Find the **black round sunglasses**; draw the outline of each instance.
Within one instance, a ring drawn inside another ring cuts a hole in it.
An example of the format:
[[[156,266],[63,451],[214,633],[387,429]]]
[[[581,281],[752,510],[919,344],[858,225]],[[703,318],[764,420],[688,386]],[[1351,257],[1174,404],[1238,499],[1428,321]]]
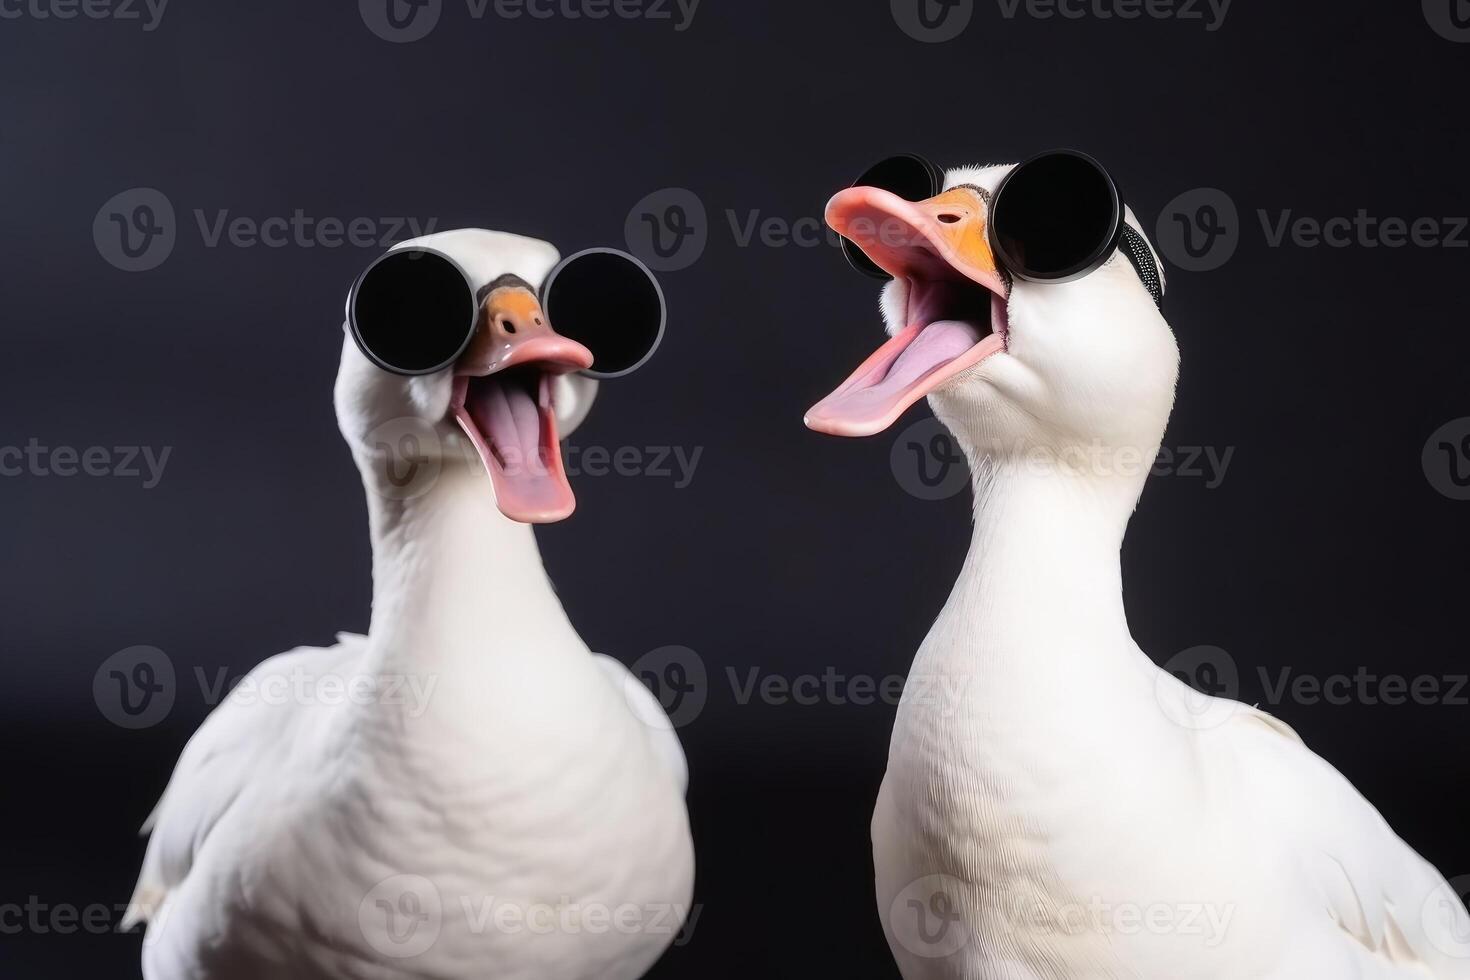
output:
[[[470,345],[483,316],[474,283],[461,266],[445,253],[424,246],[392,250],[374,261],[355,281],[346,306],[349,328],[359,348],[376,366],[400,376],[429,375],[450,368]],[[612,248],[593,248],[571,255],[556,266],[543,282],[539,301],[556,333],[587,346],[594,356],[594,367],[581,373],[600,380],[626,376],[644,365],[655,353],[665,332],[667,310],[662,289],[651,271],[635,257]]]
[[[1127,257],[1157,305],[1163,302],[1162,278],[1152,251],[1143,236],[1126,222],[1125,203],[1117,182],[1097,160],[1080,151],[1062,149],[1043,152],[1018,165],[1006,176],[989,201],[988,235],[998,263],[1013,277],[1036,283],[1062,283],[1076,280],[1095,272],[1119,249]],[[864,172],[852,186],[878,187],[913,203],[936,197],[944,191],[945,172],[923,156],[902,153],[885,159]],[[875,278],[891,278],[853,242],[843,238],[843,251],[853,268]]]

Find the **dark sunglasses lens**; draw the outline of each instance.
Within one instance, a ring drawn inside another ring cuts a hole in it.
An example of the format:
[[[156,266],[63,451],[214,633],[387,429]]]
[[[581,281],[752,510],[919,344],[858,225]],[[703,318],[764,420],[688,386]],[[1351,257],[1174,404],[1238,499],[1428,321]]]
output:
[[[924,201],[936,195],[942,188],[942,175],[932,163],[916,155],[904,154],[887,158],[872,166],[860,176],[853,186],[877,187],[912,202]],[[857,270],[875,278],[889,278],[888,274],[863,253],[861,249],[847,239],[842,239],[842,248],[850,264]]]
[[[853,186],[868,186],[881,188],[907,200],[915,202],[926,200],[940,191],[940,175],[930,162],[916,155],[905,154],[890,157],[872,166],[859,177]]]
[[[643,365],[656,351],[665,329],[666,309],[662,293],[652,273],[641,262],[626,253],[597,248],[571,257],[555,269],[545,284],[544,308],[555,332],[584,344],[594,355],[594,367],[586,373],[594,377],[607,378],[625,375]]]
[[[350,325],[357,343],[368,357],[387,370],[406,375],[424,374],[449,367],[464,349],[473,335],[477,312],[475,298],[459,268],[442,255],[424,250],[405,249],[389,253],[368,269],[355,288],[350,309]]]
[[[891,277],[850,240],[843,238],[841,242],[841,248],[850,265],[859,272],[877,279],[887,279]]]
[[[1051,153],[1021,164],[1007,179],[998,193],[991,217],[993,232],[1003,260],[1014,272],[1026,278],[1057,281],[1083,274],[1110,250],[1121,227],[1121,203],[1111,178],[1094,160],[1071,153]]]

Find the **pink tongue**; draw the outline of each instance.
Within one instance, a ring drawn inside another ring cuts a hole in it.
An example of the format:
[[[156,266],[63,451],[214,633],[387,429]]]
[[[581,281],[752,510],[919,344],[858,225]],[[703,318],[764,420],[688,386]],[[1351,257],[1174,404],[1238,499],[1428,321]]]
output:
[[[486,441],[491,457],[484,460],[493,482],[499,507],[508,517],[527,522],[536,522],[565,509],[573,497],[559,463],[554,423],[544,418],[536,402],[536,392],[518,380],[497,376],[471,382],[466,392],[465,408]]]
[[[913,342],[908,345],[885,371],[881,365],[865,377],[856,378],[822,401],[814,410],[829,418],[841,418],[853,423],[867,422],[885,416],[933,372],[969,351],[981,340],[980,330],[965,321],[945,320],[935,322],[924,328]]]

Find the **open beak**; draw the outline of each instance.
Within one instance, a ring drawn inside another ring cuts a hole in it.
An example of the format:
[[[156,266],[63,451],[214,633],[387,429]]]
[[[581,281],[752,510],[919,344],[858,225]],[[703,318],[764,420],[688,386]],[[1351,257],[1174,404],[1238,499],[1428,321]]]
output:
[[[524,523],[553,523],[571,516],[577,504],[563,468],[553,395],[556,376],[591,368],[594,356],[584,345],[556,334],[534,294],[519,285],[494,289],[485,299],[481,326],[456,367],[451,407],[456,419],[473,443],[490,476],[499,508],[507,518]]]
[[[963,186],[917,204],[875,187],[856,187],[838,194],[827,207],[827,224],[853,242],[884,271],[908,284],[904,328],[872,355],[846,381],[807,413],[806,424],[817,432],[850,437],[869,436],[887,429],[913,404],[975,365],[1006,350],[1008,283],[998,269],[988,240],[986,202],[977,190]]]

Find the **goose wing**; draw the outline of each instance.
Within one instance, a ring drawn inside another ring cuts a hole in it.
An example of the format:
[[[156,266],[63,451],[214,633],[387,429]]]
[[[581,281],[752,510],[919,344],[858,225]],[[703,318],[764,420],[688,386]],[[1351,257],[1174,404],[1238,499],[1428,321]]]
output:
[[[240,796],[255,780],[271,778],[279,766],[285,765],[308,717],[322,718],[322,712],[310,713],[288,698],[229,698],[211,713],[185,747],[161,799],[141,829],[150,838],[135,891],[123,923],[124,930],[157,918],[169,895],[182,884],[209,835]],[[361,636],[340,634],[336,645],[328,648],[300,648],[266,660],[251,671],[240,689],[260,692],[298,672],[315,677],[344,671],[362,652],[367,641]]]
[[[688,769],[686,757],[674,727],[660,702],[645,684],[618,660],[604,655],[595,655],[595,659],[609,681],[626,701],[634,716],[646,726],[656,752],[675,777],[682,792],[688,792]]]
[[[1310,750],[1287,725],[1256,709],[1240,706],[1225,728],[1233,752],[1231,771],[1250,775],[1251,796],[1283,834],[1287,865],[1300,870],[1311,900],[1298,904],[1304,918],[1294,929],[1305,968],[1312,977],[1336,968],[1340,975],[1385,980],[1470,980],[1470,918],[1460,897],[1440,873],[1396,834],[1381,815],[1332,765]]]

